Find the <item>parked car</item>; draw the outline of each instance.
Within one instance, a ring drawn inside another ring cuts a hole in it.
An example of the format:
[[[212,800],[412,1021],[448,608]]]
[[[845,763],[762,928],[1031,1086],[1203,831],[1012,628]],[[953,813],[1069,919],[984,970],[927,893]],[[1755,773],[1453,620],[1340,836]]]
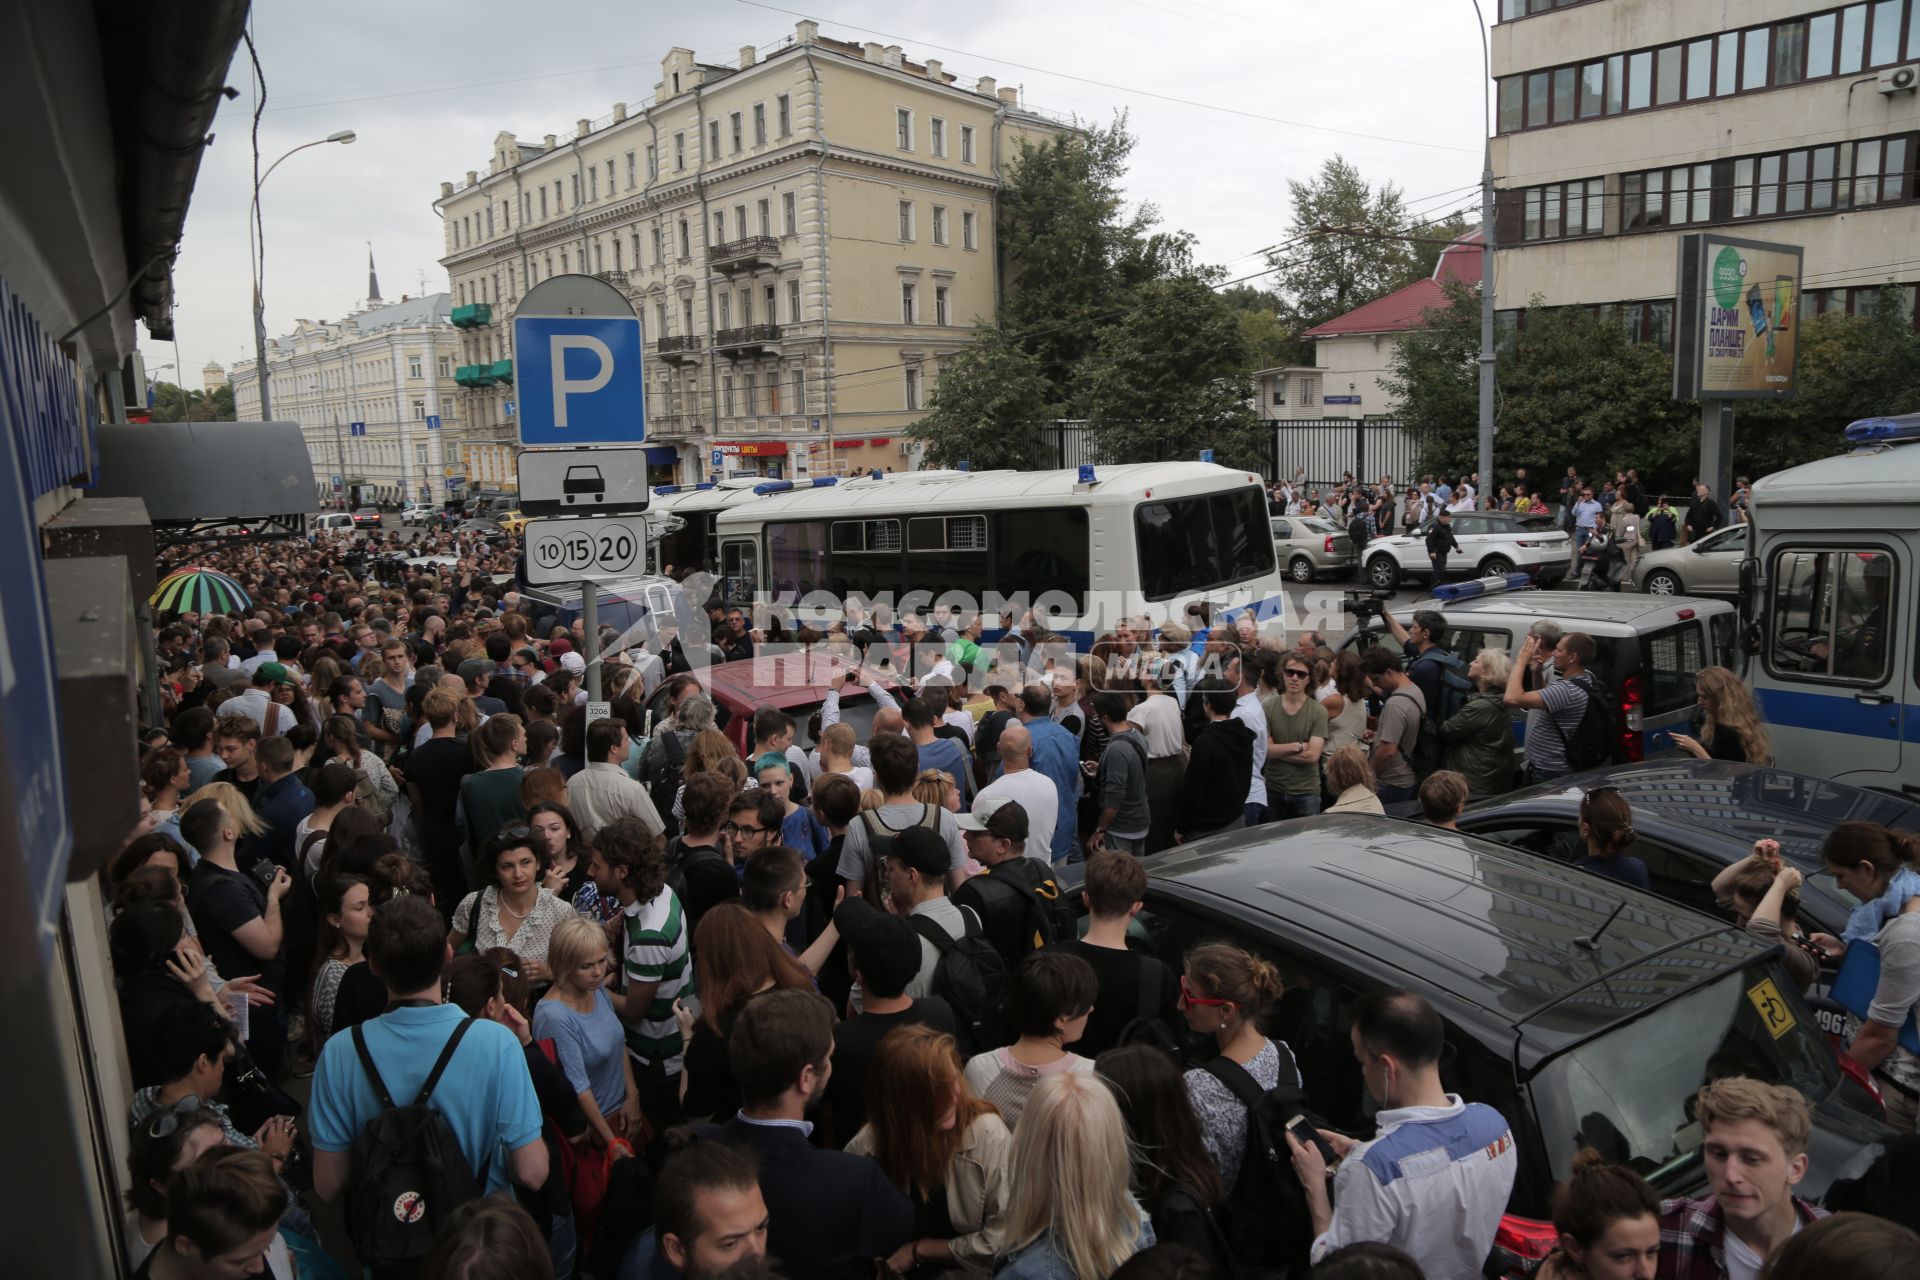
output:
[[[1585,854],[1579,835],[1579,808],[1585,793],[1599,787],[1616,787],[1632,809],[1636,839],[1626,852],[1645,860],[1654,893],[1703,912],[1716,909],[1709,883],[1723,868],[1747,856],[1758,838],[1778,840],[1783,861],[1803,874],[1800,915],[1805,928],[1840,935],[1853,901],[1836,886],[1819,853],[1827,834],[1841,822],[1859,820],[1920,832],[1920,806],[1899,797],[1767,766],[1685,757],[1592,770],[1525,788],[1475,804],[1460,816],[1460,828],[1567,864]]]
[[[319,531],[350,531],[355,528],[354,518],[350,514],[343,512],[329,512],[310,517],[309,528]]]
[[[440,509],[429,504],[413,503],[403,508],[400,519],[403,526],[426,526],[438,519],[441,513]]]
[[[795,718],[795,744],[806,750],[817,745],[809,730],[810,717],[821,708],[830,689],[840,689],[841,721],[853,728],[859,741],[869,739],[874,716],[879,708],[864,684],[844,685],[844,674],[858,664],[837,656],[817,652],[805,654],[764,654],[749,660],[711,664],[696,673],[716,706],[731,713],[724,730],[744,758],[752,749],[751,728],[754,712],[761,707],[774,707]],[[864,674],[891,685],[891,677],[867,669]],[[904,693],[896,701],[905,702]]]
[[[381,526],[382,518],[380,511],[376,508],[371,506],[364,506],[353,510],[352,515],[353,528],[360,529],[368,528],[377,529]]]
[[[529,518],[517,509],[511,509],[500,513],[494,518],[501,529],[510,534],[518,535],[523,531]]]
[[[1417,992],[1437,1009],[1447,1028],[1442,1078],[1447,1090],[1498,1109],[1512,1127],[1520,1164],[1499,1243],[1514,1250],[1551,1244],[1550,1195],[1584,1145],[1641,1172],[1664,1197],[1697,1193],[1706,1185],[1698,1128],[1690,1122],[1689,1103],[1704,1081],[1735,1073],[1794,1086],[1814,1107],[1810,1170],[1798,1191],[1816,1200],[1835,1179],[1859,1176],[1891,1135],[1876,1097],[1845,1073],[1780,964],[1777,951],[1720,919],[1480,838],[1374,816],[1330,815],[1206,838],[1149,861],[1145,905],[1138,918],[1143,949],[1175,966],[1198,944],[1222,940],[1262,955],[1278,968],[1285,990],[1266,1030],[1289,1043],[1313,1112],[1335,1130],[1371,1137],[1375,1114],[1349,1039],[1355,1001],[1368,992],[1397,987]]]
[[[1573,542],[1550,515],[1506,512],[1464,512],[1452,517],[1453,531],[1461,549],[1450,557],[1447,572],[1465,577],[1479,577],[1521,571],[1532,573],[1535,583],[1545,588],[1561,580],[1573,569]],[[1432,568],[1425,548],[1425,526],[1413,534],[1381,536],[1367,543],[1361,553],[1363,575],[1373,587],[1384,590],[1397,589],[1404,579],[1432,581]]]
[[[1737,524],[1720,529],[1693,543],[1639,554],[1630,576],[1633,589],[1656,595],[1709,595],[1737,598],[1739,594],[1739,566],[1747,553],[1749,525]]]
[[[1299,583],[1311,582],[1322,573],[1349,577],[1358,563],[1351,538],[1346,531],[1327,519],[1315,516],[1273,516],[1270,520],[1277,558],[1290,579]]]

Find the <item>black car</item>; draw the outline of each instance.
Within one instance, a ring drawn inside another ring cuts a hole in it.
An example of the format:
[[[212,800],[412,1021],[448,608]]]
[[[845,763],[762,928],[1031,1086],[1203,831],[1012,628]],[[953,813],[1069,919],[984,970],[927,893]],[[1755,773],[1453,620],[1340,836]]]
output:
[[[1646,862],[1653,892],[1701,911],[1716,911],[1710,882],[1723,868],[1749,855],[1757,838],[1778,840],[1784,861],[1803,874],[1800,917],[1805,928],[1841,935],[1853,903],[1835,884],[1819,853],[1827,834],[1841,821],[1862,820],[1920,832],[1920,806],[1895,796],[1767,766],[1686,758],[1612,766],[1541,783],[1472,805],[1457,821],[1461,828],[1568,864],[1585,854],[1579,834],[1579,807],[1586,792],[1601,787],[1617,788],[1632,810],[1636,839],[1627,852]]]
[[[355,509],[352,513],[353,524],[356,529],[369,527],[376,528],[380,527],[382,518],[379,509],[370,506]]]
[[[1512,1125],[1520,1161],[1508,1214],[1533,1221],[1549,1217],[1551,1191],[1588,1144],[1646,1176],[1662,1195],[1697,1194],[1706,1179],[1688,1103],[1704,1081],[1738,1073],[1797,1087],[1815,1106],[1810,1168],[1800,1193],[1817,1199],[1836,1177],[1858,1177],[1889,1135],[1878,1101],[1846,1074],[1780,964],[1779,952],[1714,916],[1478,838],[1380,817],[1332,815],[1212,837],[1150,861],[1145,906],[1137,919],[1148,951],[1176,966],[1198,944],[1222,940],[1262,954],[1279,969],[1286,990],[1266,1029],[1293,1049],[1313,1110],[1335,1130],[1371,1137],[1375,1113],[1350,1042],[1352,1009],[1364,992],[1400,986],[1425,996],[1446,1022],[1449,1053],[1441,1072],[1448,1091],[1497,1108]],[[1538,1238],[1539,1222],[1508,1221],[1502,1242]]]

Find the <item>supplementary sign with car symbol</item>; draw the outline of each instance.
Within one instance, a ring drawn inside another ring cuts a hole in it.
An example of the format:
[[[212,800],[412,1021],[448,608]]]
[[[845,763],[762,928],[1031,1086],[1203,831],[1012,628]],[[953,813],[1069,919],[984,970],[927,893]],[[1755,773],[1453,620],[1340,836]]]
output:
[[[570,515],[601,516],[642,512],[648,508],[647,457],[644,448],[524,449],[517,457],[520,509],[528,516]]]
[[[646,438],[642,325],[623,293],[598,278],[578,274],[551,277],[530,289],[517,308],[513,321],[514,363],[518,438],[522,445],[640,444]]]
[[[524,529],[528,583],[537,586],[618,578],[635,574],[643,561],[645,546],[645,523],[643,517],[598,519],[551,519],[530,521]]]

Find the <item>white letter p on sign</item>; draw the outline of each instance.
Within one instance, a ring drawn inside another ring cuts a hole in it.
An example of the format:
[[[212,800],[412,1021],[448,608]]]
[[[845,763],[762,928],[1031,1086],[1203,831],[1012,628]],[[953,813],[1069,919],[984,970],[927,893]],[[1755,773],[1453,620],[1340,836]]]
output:
[[[553,417],[556,428],[568,428],[567,397],[571,394],[589,394],[605,387],[611,379],[614,369],[614,359],[608,346],[595,336],[577,335],[554,335],[550,337],[550,366],[552,374]],[[599,361],[598,371],[591,377],[583,380],[569,380],[565,374],[564,357],[568,349],[578,349],[595,353]]]

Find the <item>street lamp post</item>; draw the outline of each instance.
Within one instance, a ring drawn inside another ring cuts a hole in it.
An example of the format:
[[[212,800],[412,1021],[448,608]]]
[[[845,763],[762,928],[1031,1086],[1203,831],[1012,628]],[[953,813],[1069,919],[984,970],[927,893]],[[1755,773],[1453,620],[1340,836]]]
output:
[[[1495,208],[1491,150],[1492,140],[1490,51],[1488,45],[1489,37],[1478,0],[1473,0],[1483,57],[1483,132],[1485,136],[1481,185],[1482,278],[1480,295],[1481,349],[1479,354],[1477,460],[1479,474],[1477,497],[1484,500],[1497,493],[1493,464],[1496,357],[1495,346]],[[1493,509],[1494,503],[1488,502],[1487,509]]]
[[[265,353],[264,305],[262,283],[264,268],[264,235],[256,236],[260,191],[266,180],[280,164],[297,152],[316,146],[332,143],[351,144],[357,139],[353,130],[342,130],[318,140],[296,146],[276,159],[254,183],[248,216],[248,231],[253,269],[253,313],[256,347],[256,370],[262,422],[271,420],[269,377]]]

